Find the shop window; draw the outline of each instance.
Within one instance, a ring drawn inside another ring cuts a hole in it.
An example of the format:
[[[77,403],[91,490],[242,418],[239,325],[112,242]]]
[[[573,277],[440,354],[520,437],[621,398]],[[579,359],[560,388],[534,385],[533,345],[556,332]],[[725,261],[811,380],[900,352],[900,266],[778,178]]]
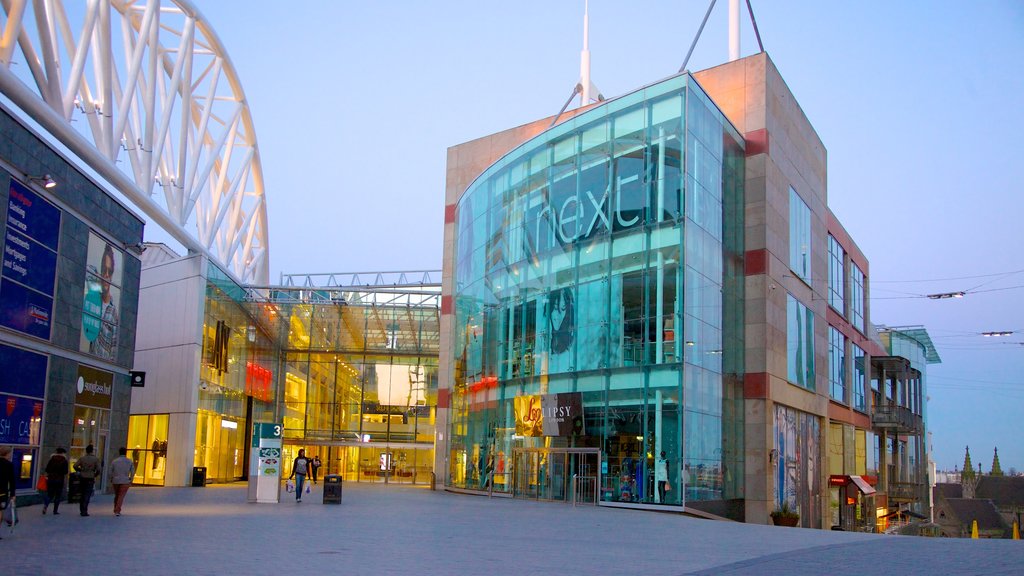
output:
[[[168,426],[169,416],[165,414],[154,414],[150,415],[132,415],[129,421],[128,440],[127,445],[129,457],[133,460],[135,468],[134,484],[163,486],[165,481],[166,461],[168,446]]]

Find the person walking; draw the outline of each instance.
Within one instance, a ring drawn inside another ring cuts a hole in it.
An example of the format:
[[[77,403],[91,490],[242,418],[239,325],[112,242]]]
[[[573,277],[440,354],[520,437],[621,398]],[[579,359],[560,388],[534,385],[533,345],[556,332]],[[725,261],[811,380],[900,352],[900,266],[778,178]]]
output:
[[[309,463],[310,467],[310,474],[313,484],[317,484],[317,477],[318,471],[322,464],[320,459],[317,454]]]
[[[59,515],[58,508],[63,495],[65,484],[69,471],[69,463],[66,455],[66,450],[62,447],[58,447],[47,463],[45,470],[47,477],[47,492],[42,513],[46,514],[50,502],[53,502],[53,515]]]
[[[293,462],[291,475],[289,478],[295,478],[296,493],[296,502],[301,502],[302,494],[307,473],[309,469],[309,462],[305,455],[304,449],[300,449],[297,456]]]
[[[88,509],[95,485],[95,481],[100,474],[101,466],[99,459],[94,454],[94,446],[90,444],[86,446],[85,455],[78,459],[73,466],[74,470],[79,473],[81,494],[80,501],[80,516],[89,516]]]
[[[125,496],[131,484],[135,467],[133,461],[127,457],[127,448],[122,446],[119,450],[119,456],[110,463],[109,475],[114,488],[115,495],[113,512],[117,517],[121,516],[121,511]]]
[[[4,446],[0,448],[0,509],[6,512],[9,507],[15,506],[15,498],[16,480],[14,467],[12,461],[12,448],[9,446]]]

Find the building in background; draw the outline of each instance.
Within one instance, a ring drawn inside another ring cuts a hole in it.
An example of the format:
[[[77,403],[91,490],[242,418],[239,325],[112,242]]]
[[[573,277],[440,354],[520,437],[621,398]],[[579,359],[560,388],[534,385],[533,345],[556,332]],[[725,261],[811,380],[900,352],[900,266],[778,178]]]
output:
[[[5,213],[3,267],[0,276],[0,400],[6,408],[0,421],[0,443],[13,445],[19,492],[23,491],[25,504],[37,498],[32,488],[40,470],[57,447],[65,447],[73,463],[91,443],[102,460],[110,461],[125,444],[130,396],[129,372],[133,365],[140,265],[136,252],[143,235],[143,221],[4,106],[0,114],[0,190]],[[97,483],[100,490],[107,480],[103,477]]]
[[[196,254],[180,257],[161,245],[147,244],[143,259],[137,366],[147,372],[147,387],[134,390],[129,444],[132,457],[139,462],[135,483],[171,486],[236,481],[247,477],[253,423],[262,422],[282,424],[286,466],[301,447],[323,460],[322,474],[341,473],[346,480],[429,484],[432,472],[439,305],[437,290],[421,284],[412,289],[389,285],[345,287],[264,287],[240,286],[206,257]]]
[[[930,361],[927,350],[893,345],[875,335],[868,309],[868,262],[827,207],[826,150],[769,57],[762,53],[693,74],[681,74],[615,99],[580,109],[559,124],[549,118],[455,146],[448,153],[440,379],[438,468],[450,489],[492,491],[517,497],[557,500],[592,499],[608,506],[674,506],[761,524],[782,506],[799,511],[802,526],[826,528],[840,523],[839,494],[850,518],[873,530],[876,516],[891,513],[889,501],[859,499],[883,490],[893,502],[927,502],[924,454],[923,363]],[[876,375],[872,357],[890,359],[916,371]],[[883,411],[917,416],[913,430],[881,421]],[[890,402],[875,401],[866,388],[873,377],[888,383]],[[934,352],[923,330],[911,338]],[[845,494],[859,494],[849,505]]]

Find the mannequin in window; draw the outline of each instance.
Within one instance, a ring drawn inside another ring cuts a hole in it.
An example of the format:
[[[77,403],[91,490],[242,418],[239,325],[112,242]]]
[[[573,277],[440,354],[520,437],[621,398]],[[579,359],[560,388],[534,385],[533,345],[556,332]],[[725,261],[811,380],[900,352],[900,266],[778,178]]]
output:
[[[661,451],[659,456],[656,461],[655,466],[655,477],[658,493],[658,503],[664,503],[668,481],[668,462],[665,451]]]

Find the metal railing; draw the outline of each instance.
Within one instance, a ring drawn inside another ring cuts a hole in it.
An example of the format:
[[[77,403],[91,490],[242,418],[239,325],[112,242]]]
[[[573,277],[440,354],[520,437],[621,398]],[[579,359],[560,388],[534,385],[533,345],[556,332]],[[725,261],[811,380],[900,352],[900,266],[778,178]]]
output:
[[[892,500],[914,501],[919,500],[923,500],[923,490],[924,486],[922,483],[904,482],[889,482],[888,489],[888,497]]]
[[[902,433],[920,434],[923,429],[923,421],[920,415],[917,415],[908,408],[892,404],[883,404],[875,407],[871,417],[873,426],[883,428],[895,428],[897,432]]]

